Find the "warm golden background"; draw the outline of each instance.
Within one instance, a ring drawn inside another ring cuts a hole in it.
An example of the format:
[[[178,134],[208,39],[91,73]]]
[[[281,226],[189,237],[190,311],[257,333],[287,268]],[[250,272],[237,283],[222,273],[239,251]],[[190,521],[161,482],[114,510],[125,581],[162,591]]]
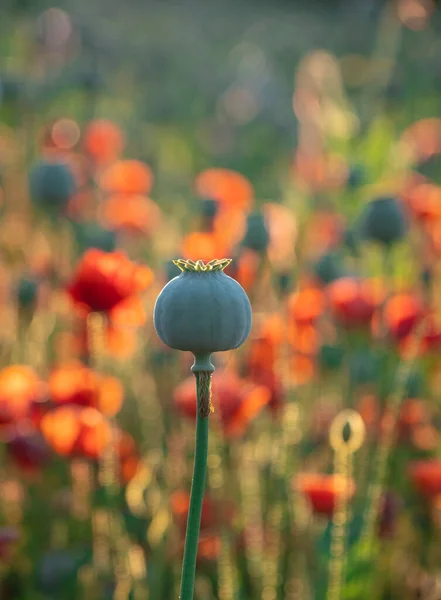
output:
[[[441,321],[439,257],[441,253],[441,16],[434,0],[234,1],[65,0],[55,7],[43,0],[0,0],[0,600],[176,600],[178,595],[194,445],[195,390],[191,356],[170,351],[157,339],[151,318],[156,295],[178,272],[171,259],[234,258],[226,272],[244,286],[253,305],[253,330],[247,343],[237,351],[216,356],[207,493],[204,501],[195,600],[440,600],[441,550]]]

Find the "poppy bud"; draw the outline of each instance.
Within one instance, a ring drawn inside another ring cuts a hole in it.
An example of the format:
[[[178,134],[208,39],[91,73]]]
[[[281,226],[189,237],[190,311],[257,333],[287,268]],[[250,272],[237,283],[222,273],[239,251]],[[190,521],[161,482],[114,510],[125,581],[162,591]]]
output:
[[[30,174],[29,180],[31,196],[36,205],[53,210],[62,209],[66,204],[71,196],[74,192],[75,186],[73,175],[69,169],[65,164],[58,162],[45,162],[43,161],[36,164],[33,168]]]
[[[83,252],[90,248],[95,248],[107,252],[114,252],[116,245],[116,236],[115,232],[101,227],[101,226],[94,222],[77,224],[76,223],[75,230],[76,239],[81,252]]]
[[[244,290],[236,281],[225,274],[222,270],[231,262],[227,259],[211,261],[205,265],[202,261],[185,261],[181,259],[174,262],[183,272],[178,276],[171,280],[163,289],[157,299],[154,310],[154,323],[159,339],[173,349],[192,352],[196,360],[192,371],[214,371],[209,356],[214,352],[231,350],[240,346],[249,335],[252,317],[250,302]]]
[[[314,266],[314,271],[316,276],[322,283],[326,285],[339,278],[344,276],[344,272],[340,257],[333,253],[329,253],[321,256]]]
[[[361,231],[363,236],[368,239],[388,246],[398,241],[404,237],[407,227],[406,219],[403,211],[397,200],[391,197],[380,197],[370,202],[366,207],[362,216],[361,227]]]
[[[20,281],[18,285],[17,292],[17,300],[19,307],[24,309],[31,308],[35,305],[37,298],[39,286],[39,282],[34,278],[27,277],[23,277]]]
[[[269,243],[269,235],[267,226],[263,214],[255,212],[249,215],[247,219],[247,227],[245,235],[242,241],[242,246],[251,250],[258,252],[265,252]]]
[[[219,204],[216,200],[209,198],[202,200],[200,210],[201,215],[205,218],[212,219],[216,216],[219,210]]]

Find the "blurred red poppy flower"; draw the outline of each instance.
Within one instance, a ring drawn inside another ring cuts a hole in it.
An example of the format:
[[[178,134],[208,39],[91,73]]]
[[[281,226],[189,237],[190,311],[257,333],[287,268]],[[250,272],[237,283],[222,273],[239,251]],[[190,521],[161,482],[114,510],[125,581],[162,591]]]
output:
[[[418,220],[425,222],[438,221],[441,217],[441,187],[429,182],[425,182],[414,185],[407,195],[406,202],[410,209],[412,215]]]
[[[252,206],[254,193],[251,183],[241,174],[235,171],[219,168],[209,168],[202,172],[196,177],[195,184],[196,190],[199,195],[206,198],[209,198],[220,201],[221,207],[232,209],[248,210]]]
[[[60,407],[46,414],[41,421],[40,428],[49,446],[59,454],[65,456],[77,455],[93,459],[98,458],[110,442],[112,434],[111,427],[103,415],[94,408],[69,405]]]
[[[49,449],[40,433],[32,430],[28,431],[15,431],[11,438],[7,440],[6,449],[13,462],[25,473],[34,473],[39,471],[49,460]]]
[[[131,262],[126,255],[118,251],[109,253],[96,249],[90,249],[84,254],[77,267],[68,291],[72,298],[79,307],[86,311],[107,312],[113,310],[121,303],[136,295],[147,287],[152,282],[153,276],[152,271],[146,266],[139,266]]]
[[[102,119],[98,119],[90,122],[87,127],[84,138],[84,145],[87,153],[99,164],[104,164],[112,161],[119,157],[124,147],[125,143],[124,135],[121,129],[111,121]]]
[[[13,365],[0,370],[0,426],[15,423],[21,419],[30,417],[32,404],[42,399],[44,391],[44,386],[35,372],[32,368],[20,365]]]
[[[394,296],[388,300],[384,308],[384,319],[389,333],[395,340],[401,340],[408,336],[423,316],[424,313],[422,304],[418,297],[409,293],[403,293]]]
[[[117,231],[121,231],[134,234],[152,234],[159,225],[161,218],[161,211],[155,202],[146,196],[140,195],[116,194],[106,199],[101,208],[100,216],[104,225]]]
[[[437,118],[427,118],[416,121],[408,127],[402,135],[400,141],[407,155],[416,163],[424,161],[441,152],[441,119]]]
[[[242,379],[233,372],[218,372],[213,375],[212,394],[214,410],[218,412],[221,425],[226,436],[236,437],[244,434],[249,424],[271,400],[271,389],[262,385],[257,385],[246,379]],[[178,410],[187,416],[195,419],[196,413],[196,391],[194,378],[190,377],[176,387],[174,393],[174,401]]]
[[[306,474],[299,474],[294,480],[294,485],[296,489],[306,496],[314,512],[331,517],[334,511],[338,500],[345,500],[350,501],[355,493],[356,487],[353,479],[348,479],[340,475]]]
[[[109,166],[102,174],[99,181],[100,186],[105,192],[116,194],[139,195],[149,194],[153,184],[153,175],[149,166],[142,162],[137,160],[121,160]]]
[[[441,493],[441,460],[437,459],[416,461],[410,464],[409,469],[410,478],[414,486],[419,493],[427,498],[432,499]]]
[[[220,236],[213,232],[194,232],[189,234],[183,239],[181,247],[181,253],[184,258],[192,260],[202,260],[205,262],[221,257],[225,257],[228,252],[224,242]]]
[[[325,297],[323,293],[319,288],[313,287],[306,287],[291,295],[288,300],[288,308],[291,316],[297,325],[312,325],[322,314],[325,307]]]
[[[107,416],[115,416],[121,408],[123,400],[123,388],[119,380],[114,377],[108,377],[100,374],[80,363],[75,362],[55,369],[49,375],[49,389],[50,397],[56,405],[74,404],[75,405],[95,408]]]
[[[345,277],[337,280],[328,285],[327,290],[328,301],[331,309],[340,322],[349,327],[364,326],[369,324],[376,309],[381,303],[384,297],[384,293],[370,280],[359,280],[349,277]]]
[[[338,189],[344,185],[348,176],[348,166],[343,156],[335,154],[313,153],[307,153],[302,151],[298,151],[293,162],[293,175],[295,180],[298,185],[307,190],[320,191]]]

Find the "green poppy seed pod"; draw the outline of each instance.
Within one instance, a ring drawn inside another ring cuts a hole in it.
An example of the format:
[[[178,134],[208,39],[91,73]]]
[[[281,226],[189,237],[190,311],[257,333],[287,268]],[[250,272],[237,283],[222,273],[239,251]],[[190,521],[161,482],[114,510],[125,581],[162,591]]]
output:
[[[211,261],[205,265],[202,261],[193,262],[180,259],[174,262],[182,270],[181,274],[170,281],[159,294],[154,309],[154,325],[159,338],[167,345],[173,349],[192,352],[195,357],[195,362],[192,368],[193,372],[204,371],[212,372],[214,368],[210,361],[211,353],[234,349],[240,346],[249,335],[252,319],[250,302],[244,290],[236,281],[225,274],[223,270],[231,261],[227,259]]]
[[[75,190],[75,183],[72,173],[66,165],[60,162],[49,162],[43,161],[36,164],[33,168],[30,174],[29,180],[31,196],[36,205],[55,211],[62,209],[64,207]]]
[[[76,238],[80,251],[83,252],[90,248],[96,248],[108,252],[114,251],[116,246],[116,236],[115,232],[104,228],[94,222],[84,223],[76,224],[74,227]]]
[[[326,285],[337,279],[344,277],[345,273],[340,256],[334,253],[326,253],[321,256],[314,265],[314,272],[316,276],[322,283]]]
[[[245,235],[242,241],[242,246],[257,252],[265,252],[269,243],[269,232],[263,215],[257,212],[249,215],[247,219],[247,227]]]
[[[398,241],[404,237],[407,229],[407,224],[404,212],[397,200],[392,197],[380,197],[370,202],[366,207],[362,215],[361,224],[361,234],[366,238],[388,246]]]

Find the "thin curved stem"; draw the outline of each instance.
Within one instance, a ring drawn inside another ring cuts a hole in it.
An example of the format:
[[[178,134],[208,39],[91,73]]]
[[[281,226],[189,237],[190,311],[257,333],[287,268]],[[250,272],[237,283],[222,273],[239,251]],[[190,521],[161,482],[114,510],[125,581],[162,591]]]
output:
[[[196,372],[197,398],[197,405],[195,454],[193,476],[191,491],[184,552],[180,596],[180,600],[193,600],[196,565],[201,516],[207,469],[208,441],[211,386],[211,373],[202,371]]]

